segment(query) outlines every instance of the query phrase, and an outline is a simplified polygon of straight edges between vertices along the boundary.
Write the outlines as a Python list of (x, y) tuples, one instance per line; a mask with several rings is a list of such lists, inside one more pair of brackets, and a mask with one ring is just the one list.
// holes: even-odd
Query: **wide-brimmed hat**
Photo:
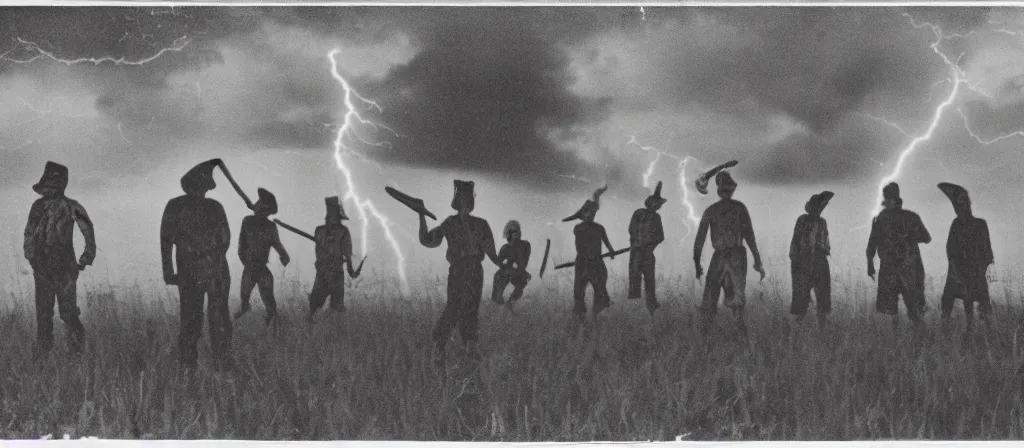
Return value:
[(327, 215), (325, 219), (329, 219), (333, 217), (337, 217), (341, 220), (347, 220), (349, 219), (345, 213), (342, 205), (340, 201), (338, 196), (333, 196), (325, 198), (325, 203), (327, 211)]
[(513, 232), (517, 232), (521, 234), (521, 227), (519, 222), (515, 220), (509, 220), (506, 224), (503, 230), (503, 238), (508, 239), (510, 234)]
[(262, 205), (267, 208), (268, 215), (272, 215), (278, 213), (278, 204), (275, 196), (269, 191), (260, 187), (257, 192), (258, 194), (258, 200), (254, 205), (254, 209)]
[(656, 186), (654, 193), (646, 198), (644, 204), (648, 207), (652, 206), (652, 204), (656, 206), (661, 206), (668, 200), (662, 197), (661, 198), (662, 183), (663, 182), (659, 181)]
[(35, 192), (42, 194), (44, 188), (51, 188), (63, 191), (68, 186), (69, 171), (66, 166), (50, 161), (45, 164), (43, 173), (39, 181), (32, 187)]
[(453, 198), (451, 202), (451, 208), (457, 210), (459, 209), (458, 205), (459, 201), (466, 201), (471, 212), (475, 207), (474, 181), (470, 181), (454, 180), (454, 189)]
[(970, 198), (967, 190), (961, 186), (955, 184), (943, 182), (938, 184), (938, 188), (949, 198), (955, 208), (960, 205), (970, 205)]
[(599, 199), (608, 186), (604, 186), (595, 190), (592, 196), (592, 199), (587, 200), (577, 212), (561, 221), (566, 222), (582, 218), (582, 216), (590, 212), (596, 212), (599, 208)]
[(805, 205), (805, 212), (813, 214), (820, 214), (834, 195), (834, 193), (830, 191), (824, 191), (820, 193), (812, 195)]
[(181, 177), (180, 183), (183, 190), (188, 191), (191, 189), (196, 189), (204, 191), (209, 191), (216, 188), (216, 184), (213, 177), (213, 170), (222, 163), (221, 159), (211, 159), (197, 165), (192, 168)]

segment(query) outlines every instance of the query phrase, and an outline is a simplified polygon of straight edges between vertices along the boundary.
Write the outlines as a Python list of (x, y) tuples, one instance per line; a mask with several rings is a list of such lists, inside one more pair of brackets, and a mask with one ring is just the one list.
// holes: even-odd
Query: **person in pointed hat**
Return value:
[[(499, 304), (504, 304), (511, 309), (513, 303), (521, 298), (525, 287), (530, 281), (532, 277), (526, 270), (532, 249), (530, 243), (522, 238), (522, 230), (519, 222), (515, 220), (510, 220), (503, 229), (503, 236), (507, 242), (498, 252), (498, 259), (501, 266), (494, 276), (492, 285), (492, 301)], [(513, 290), (507, 300), (503, 297), (504, 291), (510, 282), (513, 286)]]
[(439, 320), (432, 333), (432, 338), (435, 344), (434, 361), (438, 367), (444, 368), (447, 343), (453, 330), (457, 327), (468, 353), (472, 359), (480, 359), (478, 348), (479, 307), (483, 292), (483, 273), (482, 262), (485, 256), (501, 268), (495, 249), (493, 234), (486, 220), (471, 214), (475, 206), (474, 181), (455, 180), (451, 206), (458, 214), (448, 216), (437, 228), (428, 229), (424, 215), (419, 215), (419, 239), (422, 245), (429, 248), (438, 247), (443, 241), (447, 241), (446, 259), (449, 264), (446, 305)]
[(313, 322), (314, 315), (325, 303), (330, 295), (329, 307), (332, 311), (343, 313), (345, 309), (345, 264), (352, 273), (352, 260), (353, 244), (350, 231), (341, 221), (349, 219), (345, 213), (338, 196), (325, 197), (326, 214), (325, 224), (318, 226), (314, 233), (316, 256), (315, 266), (316, 275), (312, 289), (309, 295), (309, 302), (310, 306), (307, 320)]
[(277, 315), (277, 308), (274, 293), (274, 277), (267, 265), (271, 248), (275, 249), (279, 255), (281, 264), (286, 266), (291, 259), (280, 240), (277, 225), (267, 218), (278, 212), (276, 197), (266, 189), (258, 188), (258, 201), (253, 205), (253, 214), (243, 218), (239, 234), (238, 255), (244, 267), (241, 280), (240, 290), (241, 306), (234, 316), (237, 320), (251, 309), (250, 297), (253, 289), (257, 287), (267, 313), (265, 319), (268, 324), (274, 321)]
[(973, 216), (970, 198), (966, 189), (958, 185), (941, 182), (938, 186), (952, 202), (956, 215), (951, 224), (946, 246), (948, 262), (948, 272), (941, 300), (942, 317), (947, 318), (951, 316), (956, 298), (962, 299), (969, 332), (972, 328), (975, 304), (977, 305), (981, 318), (987, 320), (991, 312), (991, 303), (986, 274), (988, 268), (994, 261), (988, 226), (986, 220)]
[(215, 369), (230, 370), (234, 364), (231, 352), (232, 326), (228, 300), (231, 280), (227, 258), (231, 237), (230, 228), (224, 208), (218, 201), (204, 196), (217, 186), (213, 178), (213, 170), (222, 164), (220, 159), (212, 159), (192, 167), (181, 179), (180, 184), (185, 194), (171, 199), (166, 205), (161, 219), (160, 241), (164, 283), (178, 286), (181, 315), (181, 325), (179, 337), (179, 362), (185, 369), (195, 369), (198, 361), (197, 345), (202, 333), (203, 309), (206, 302), (210, 341)]
[(599, 207), (599, 199), (608, 186), (604, 186), (596, 190), (591, 199), (586, 201), (582, 207), (573, 215), (563, 219), (563, 223), (578, 219), (582, 221), (574, 227), (575, 244), (576, 250), (574, 288), (573, 292), (574, 304), (573, 313), (582, 320), (586, 314), (585, 294), (588, 284), (592, 287), (594, 296), (592, 312), (595, 316), (612, 304), (607, 289), (607, 269), (602, 256), (602, 242), (610, 252), (614, 252), (604, 227), (594, 221)]
[(645, 207), (635, 210), (631, 218), (628, 229), (631, 247), (629, 262), (629, 299), (639, 299), (641, 294), (641, 280), (643, 282), (647, 310), (652, 314), (660, 306), (656, 297), (655, 278), (655, 267), (656, 259), (654, 253), (655, 248), (665, 240), (661, 216), (658, 211), (668, 199), (661, 198), (662, 182), (658, 181), (654, 194), (647, 197), (644, 203)]
[(745, 289), (747, 270), (747, 252), (743, 242), (746, 242), (754, 259), (754, 269), (764, 277), (764, 272), (752, 225), (752, 221), (745, 204), (732, 198), (737, 186), (729, 172), (723, 170), (716, 174), (717, 193), (720, 199), (705, 210), (700, 221), (694, 245), (693, 256), (698, 280), (703, 274), (701, 260), (703, 248), (709, 229), (711, 242), (714, 252), (710, 262), (700, 310), (704, 318), (705, 332), (716, 314), (719, 296), (724, 294), (724, 304), (732, 310), (738, 328), (742, 334), (746, 335), (746, 327), (744, 318), (745, 300)]
[(883, 188), (883, 209), (873, 220), (867, 248), (868, 276), (875, 280), (874, 256), (877, 252), (880, 261), (877, 282), (876, 312), (894, 316), (893, 323), (897, 324), (899, 296), (902, 296), (909, 317), (913, 323), (921, 323), (925, 306), (924, 291), (925, 272), (918, 245), (930, 243), (931, 237), (918, 214), (904, 208), (898, 184), (891, 182)]
[(797, 321), (804, 320), (809, 306), (812, 290), (817, 304), (817, 314), (819, 321), (824, 322), (831, 310), (831, 278), (829, 261), (830, 245), (827, 221), (820, 215), (834, 195), (832, 191), (824, 191), (813, 195), (805, 204), (805, 213), (797, 219), (791, 243), (789, 255), (791, 263), (792, 287), (792, 298), (790, 311)]
[[(49, 353), (53, 346), (53, 322), (55, 301), (61, 318), (68, 327), (68, 345), (73, 352), (80, 352), (85, 339), (85, 329), (80, 318), (80, 310), (77, 304), (77, 281), (80, 271), (93, 263), (97, 250), (92, 221), (82, 204), (64, 195), (69, 181), (69, 168), (54, 162), (46, 162), (41, 180), (31, 188), (42, 197), (32, 203), (24, 233), (24, 254), (33, 270), (37, 325), (37, 344), (33, 353), (38, 357)], [(81, 256), (76, 260), (73, 240), (76, 223), (85, 240), (85, 247)]]

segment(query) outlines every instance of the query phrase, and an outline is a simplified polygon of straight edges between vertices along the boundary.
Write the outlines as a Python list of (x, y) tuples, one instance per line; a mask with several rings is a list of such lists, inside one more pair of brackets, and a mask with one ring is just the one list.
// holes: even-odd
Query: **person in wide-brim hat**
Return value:
[(834, 197), (834, 193), (830, 191), (824, 191), (814, 195), (812, 195), (805, 205), (805, 211), (810, 214), (815, 215), (820, 215), (828, 204), (830, 200)]
[(258, 196), (258, 200), (254, 205), (254, 210), (258, 210), (262, 209), (267, 216), (277, 214), (278, 212), (278, 204), (275, 195), (269, 191), (263, 188), (259, 188), (257, 192)]
[(599, 205), (599, 199), (608, 186), (603, 186), (595, 191), (591, 199), (587, 200), (578, 212), (562, 221), (582, 220), (573, 229), (575, 240), (576, 254), (574, 284), (574, 304), (573, 313), (580, 319), (585, 318), (587, 308), (585, 302), (586, 289), (589, 284), (593, 288), (594, 294), (592, 311), (595, 316), (611, 305), (610, 297), (607, 290), (607, 270), (602, 255), (602, 242), (610, 252), (614, 251), (604, 227), (594, 221)]
[(942, 317), (946, 318), (951, 315), (956, 299), (963, 299), (964, 308), (968, 332), (972, 329), (975, 304), (984, 320), (991, 314), (991, 302), (986, 274), (988, 268), (994, 261), (988, 226), (986, 220), (972, 216), (971, 201), (967, 191), (964, 187), (950, 183), (941, 183), (937, 186), (950, 200), (957, 215), (951, 223), (947, 242), (948, 269), (946, 281), (941, 299)]
[(791, 262), (792, 288), (791, 314), (799, 321), (805, 317), (810, 303), (811, 292), (814, 292), (819, 321), (824, 321), (831, 311), (831, 278), (829, 261), (830, 245), (827, 222), (821, 215), (834, 193), (827, 191), (812, 195), (805, 205), (805, 213), (798, 218), (795, 226), (789, 254)]
[(194, 191), (197, 192), (205, 192), (210, 191), (216, 188), (216, 183), (212, 172), (222, 163), (221, 159), (210, 159), (195, 166), (185, 173), (180, 180), (181, 188), (186, 192)]

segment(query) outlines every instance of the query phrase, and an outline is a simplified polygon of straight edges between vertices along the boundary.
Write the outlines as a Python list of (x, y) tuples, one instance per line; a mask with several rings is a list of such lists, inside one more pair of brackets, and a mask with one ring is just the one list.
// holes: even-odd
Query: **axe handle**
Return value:
[(287, 224), (283, 222), (278, 219), (274, 219), (273, 222), (292, 232), (304, 237), (310, 240), (315, 242), (315, 238), (311, 235), (299, 229)]
[(547, 239), (544, 255), (541, 266), (539, 275), (542, 279), (548, 262), (548, 257), (551, 243), (550, 239)]
[(223, 161), (221, 161), (218, 165), (225, 176), (234, 189), (241, 197), (245, 203), (247, 207), (251, 210), (254, 208), (254, 204), (244, 192), (237, 182), (236, 182)]
[[(605, 258), (622, 254), (627, 252), (632, 249), (628, 247), (626, 248), (610, 252), (604, 254), (599, 258)], [(575, 266), (577, 262), (574, 261), (565, 263), (556, 266), (555, 269), (560, 269), (568, 267)]]

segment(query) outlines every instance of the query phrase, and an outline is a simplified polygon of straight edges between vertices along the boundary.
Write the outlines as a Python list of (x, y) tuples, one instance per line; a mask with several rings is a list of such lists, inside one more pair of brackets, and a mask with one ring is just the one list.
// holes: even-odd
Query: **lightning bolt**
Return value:
[(162, 48), (150, 56), (136, 60), (130, 60), (125, 57), (118, 57), (106, 56), (98, 58), (85, 58), (67, 59), (58, 56), (52, 52), (45, 50), (37, 43), (25, 40), (19, 37), (16, 39), (19, 45), (17, 48), (36, 54), (27, 59), (16, 59), (8, 56), (13, 50), (4, 53), (0, 59), (21, 64), (32, 62), (41, 58), (45, 58), (69, 66), (78, 64), (89, 63), (97, 66), (104, 63), (127, 66), (141, 66), (151, 62), (170, 52), (179, 52), (189, 45), (191, 40), (186, 35), (177, 39), (168, 47)]
[[(979, 87), (970, 82), (964, 71), (959, 65), (959, 60), (953, 60), (940, 49), (941, 44), (948, 39), (967, 37), (974, 33), (945, 35), (939, 26), (926, 22), (917, 22), (909, 13), (904, 13), (913, 27), (919, 29), (930, 28), (937, 38), (929, 45), (933, 52), (941, 58), (945, 65), (949, 68), (950, 74), (947, 80), (952, 86), (944, 100), (937, 106), (927, 127), (921, 135), (913, 136), (895, 124), (883, 119), (864, 114), (889, 125), (912, 139), (900, 152), (892, 171), (881, 180), (877, 189), (879, 195), (872, 211), (872, 216), (877, 215), (881, 210), (881, 203), (883, 199), (882, 188), (887, 184), (895, 180), (900, 176), (905, 162), (910, 155), (924, 143), (930, 140), (944, 116), (945, 112), (954, 103), (962, 87), (989, 98), (993, 97)], [(969, 128), (966, 115), (958, 108), (967, 130), (974, 139), (983, 144), (990, 144), (1008, 138), (1016, 136), (1024, 136), (1024, 131), (1020, 131), (988, 140), (982, 139)]]
[(390, 220), (379, 211), (370, 199), (362, 198), (358, 195), (351, 171), (345, 162), (345, 156), (363, 157), (346, 145), (346, 139), (377, 147), (390, 147), (389, 144), (368, 142), (356, 133), (356, 126), (366, 126), (375, 129), (391, 129), (361, 117), (355, 102), (380, 112), (381, 108), (378, 104), (359, 95), (339, 72), (337, 59), (340, 49), (333, 49), (327, 55), (331, 65), (331, 74), (341, 87), (344, 93), (344, 105), (346, 109), (341, 126), (337, 128), (333, 145), (335, 162), (344, 179), (346, 190), (343, 197), (345, 201), (351, 200), (358, 211), (362, 222), (362, 255), (368, 253), (368, 233), (371, 215), (383, 229), (385, 237), (391, 246), (397, 260), (396, 268), (406, 294), (409, 290), (405, 269), (405, 258), (397, 240), (392, 233)]
[(680, 199), (680, 203), (686, 211), (686, 219), (683, 223), (687, 226), (687, 231), (683, 238), (687, 238), (699, 225), (700, 219), (693, 204), (690, 200), (690, 193), (686, 174), (689, 163), (696, 160), (689, 156), (681, 157), (658, 149), (652, 146), (646, 146), (638, 142), (635, 136), (631, 136), (626, 146), (633, 145), (645, 152), (654, 152), (656, 157), (649, 163), (646, 170), (642, 175), (642, 185), (646, 188), (650, 188), (650, 179), (657, 164), (663, 156), (674, 160), (678, 162), (678, 179), (682, 194)]

